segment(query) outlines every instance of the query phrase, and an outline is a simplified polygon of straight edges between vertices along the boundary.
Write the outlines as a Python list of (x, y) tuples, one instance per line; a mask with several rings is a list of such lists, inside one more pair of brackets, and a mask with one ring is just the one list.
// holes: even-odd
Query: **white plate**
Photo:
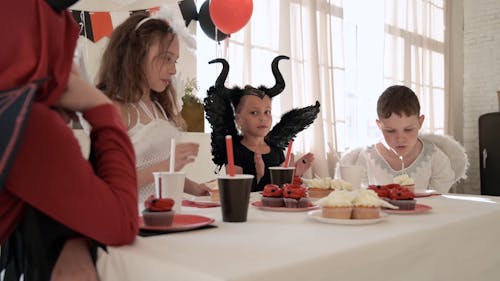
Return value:
[(435, 190), (429, 189), (427, 190), (416, 190), (414, 193), (414, 194), (416, 198), (427, 197), (437, 195), (441, 195), (440, 193)]
[(387, 218), (388, 214), (382, 212), (380, 213), (380, 217), (375, 219), (338, 219), (326, 218), (322, 217), (322, 211), (320, 210), (314, 210), (316, 211), (311, 211), (307, 213), (307, 215), (315, 220), (316, 220), (323, 223), (338, 224), (347, 225), (361, 225), (372, 224), (377, 223)]
[(199, 204), (207, 205), (208, 206), (219, 206), (221, 202), (213, 201), (210, 196), (193, 196), (189, 198), (189, 200)]

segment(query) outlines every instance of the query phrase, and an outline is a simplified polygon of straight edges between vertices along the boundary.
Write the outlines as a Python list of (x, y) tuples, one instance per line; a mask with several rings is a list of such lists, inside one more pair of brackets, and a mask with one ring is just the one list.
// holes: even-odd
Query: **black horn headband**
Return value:
[(273, 74), (275, 78), (275, 84), (272, 88), (268, 88), (264, 86), (261, 86), (257, 88), (248, 85), (243, 89), (236, 87), (229, 89), (225, 87), (225, 81), (227, 78), (229, 70), (229, 64), (225, 59), (221, 58), (215, 59), (209, 62), (209, 64), (216, 63), (222, 63), (223, 67), (215, 83), (214, 87), (219, 90), (221, 90), (228, 93), (232, 103), (235, 108), (237, 107), (241, 99), (245, 95), (256, 95), (263, 98), (264, 96), (255, 93), (250, 90), (255, 88), (255, 91), (261, 91), (265, 93), (268, 97), (272, 98), (280, 93), (284, 90), (285, 86), (285, 82), (281, 73), (278, 67), (279, 61), (283, 59), (289, 59), (289, 57), (281, 55), (274, 58), (271, 64), (271, 69)]

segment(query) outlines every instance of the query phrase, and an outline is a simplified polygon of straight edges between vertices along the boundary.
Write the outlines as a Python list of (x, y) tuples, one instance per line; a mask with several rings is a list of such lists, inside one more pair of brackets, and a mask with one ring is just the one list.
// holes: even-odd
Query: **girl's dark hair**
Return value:
[[(145, 12), (138, 12), (133, 14), (115, 29), (112, 34), (109, 42), (103, 54), (100, 67), (97, 78), (97, 87), (113, 100), (125, 104), (138, 102), (145, 93), (143, 93), (143, 85), (147, 85), (147, 79), (145, 73), (145, 63), (149, 48), (156, 42), (160, 41), (160, 50), (167, 50), (176, 35), (166, 21), (159, 19), (151, 19), (144, 22), (138, 26), (139, 22), (150, 15)], [(168, 119), (174, 122), (177, 127), (183, 128), (185, 123), (178, 110), (177, 97), (176, 92), (171, 84), (162, 92), (156, 92), (151, 90), (149, 94), (152, 100), (158, 102), (163, 108), (166, 113)]]
[(420, 106), (418, 98), (414, 92), (409, 88), (405, 86), (401, 85), (395, 85), (387, 88), (382, 94), (379, 98), (377, 104), (377, 113), (379, 118), (389, 118), (393, 113), (402, 116), (403, 114), (407, 116), (417, 115), (418, 117), (420, 114)]

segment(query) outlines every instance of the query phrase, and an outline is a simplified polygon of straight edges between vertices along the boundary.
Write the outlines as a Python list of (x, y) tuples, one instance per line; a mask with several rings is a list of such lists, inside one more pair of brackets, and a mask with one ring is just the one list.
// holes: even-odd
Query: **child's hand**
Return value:
[(203, 183), (197, 183), (193, 181), (186, 178), (184, 189), (185, 192), (191, 194), (195, 196), (208, 196), (211, 189), (208, 186)]
[(179, 171), (180, 170), (186, 165), (195, 161), (196, 157), (198, 154), (199, 148), (199, 144), (197, 143), (180, 143), (176, 145), (175, 154), (175, 171)]
[(265, 165), (262, 158), (262, 155), (258, 153), (254, 153), (254, 159), (256, 171), (256, 179), (258, 183), (263, 176), (265, 171)]
[(295, 175), (300, 176), (301, 176), (311, 167), (314, 160), (314, 155), (311, 153), (307, 153), (295, 162), (295, 168), (296, 166)]

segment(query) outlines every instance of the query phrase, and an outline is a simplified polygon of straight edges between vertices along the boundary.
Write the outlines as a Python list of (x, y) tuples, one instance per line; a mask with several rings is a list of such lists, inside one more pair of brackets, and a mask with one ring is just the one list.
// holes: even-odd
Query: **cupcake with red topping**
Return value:
[(310, 199), (309, 199), (307, 190), (304, 186), (297, 184), (284, 184), (283, 191), (283, 198), (285, 207), (290, 208), (305, 208), (309, 207), (310, 203)]
[(303, 183), (303, 181), (301, 177), (299, 176), (294, 176), (293, 181), (292, 183), (295, 184), (302, 185)]
[(175, 212), (173, 209), (172, 209), (175, 203), (173, 199), (169, 198), (156, 198), (151, 194), (144, 203), (146, 209), (142, 211), (145, 226), (169, 226), (172, 224)]
[(400, 187), (400, 185), (398, 184), (388, 184), (384, 185), (369, 185), (368, 189), (375, 191), (380, 198), (389, 198), (389, 194), (391, 189), (393, 188)]
[(264, 186), (264, 187), (261, 200), (263, 206), (270, 207), (282, 207), (285, 205), (283, 199), (283, 191), (278, 185), (272, 184), (268, 184)]
[(388, 202), (393, 205), (399, 207), (400, 210), (414, 210), (416, 205), (416, 201), (414, 198), (414, 193), (409, 189), (405, 187), (401, 186), (400, 187), (396, 187), (391, 189), (389, 193), (389, 198)]

